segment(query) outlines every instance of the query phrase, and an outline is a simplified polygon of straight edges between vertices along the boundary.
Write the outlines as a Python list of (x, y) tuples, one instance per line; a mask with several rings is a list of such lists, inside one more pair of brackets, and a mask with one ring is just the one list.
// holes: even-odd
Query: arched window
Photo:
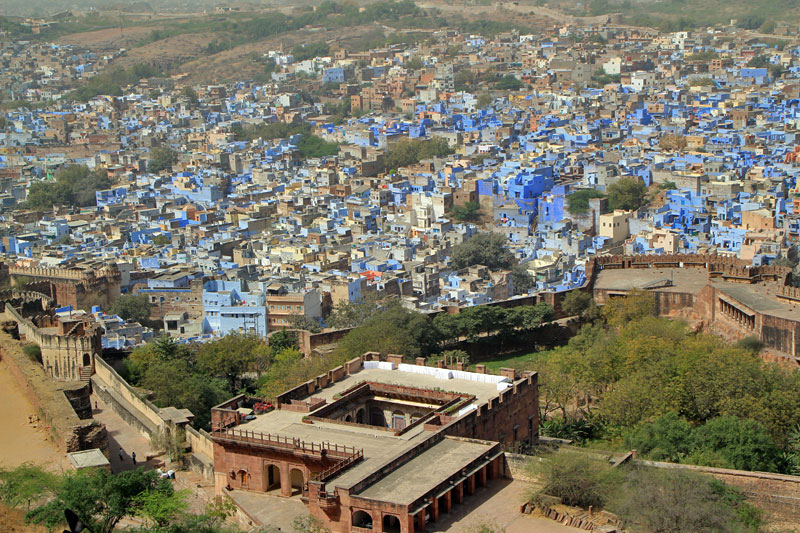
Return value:
[(365, 529), (373, 529), (373, 520), (370, 514), (365, 511), (359, 510), (354, 512), (352, 519), (352, 526), (359, 527)]
[(400, 521), (398, 517), (393, 515), (384, 515), (383, 520), (383, 533), (400, 533), (401, 531)]

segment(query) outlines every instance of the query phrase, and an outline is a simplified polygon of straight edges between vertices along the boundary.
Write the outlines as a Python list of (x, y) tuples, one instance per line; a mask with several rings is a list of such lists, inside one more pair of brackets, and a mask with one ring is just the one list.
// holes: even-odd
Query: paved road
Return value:
[[(113, 474), (143, 465), (150, 470), (160, 465), (160, 459), (146, 461), (147, 457), (153, 453), (149, 440), (128, 424), (96, 395), (92, 395), (93, 417), (99, 422), (104, 423), (108, 431), (109, 451), (109, 457)], [(132, 455), (135, 451), (137, 463), (134, 467)], [(122, 450), (122, 459), (120, 459), (120, 450)]]

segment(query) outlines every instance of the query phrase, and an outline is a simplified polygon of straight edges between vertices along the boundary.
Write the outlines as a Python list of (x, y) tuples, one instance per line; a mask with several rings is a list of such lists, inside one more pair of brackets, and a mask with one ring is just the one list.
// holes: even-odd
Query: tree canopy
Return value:
[(143, 293), (141, 294), (124, 294), (120, 295), (110, 308), (109, 313), (117, 315), (126, 321), (133, 321), (141, 323), (149, 320), (151, 309), (151, 304), (147, 295)]
[(593, 198), (601, 198), (605, 196), (603, 193), (594, 189), (581, 189), (567, 196), (568, 209), (569, 213), (576, 215), (583, 214), (589, 210), (589, 200)]
[(762, 522), (760, 511), (746, 501), (739, 491), (712, 477), (684, 470), (663, 470), (633, 466), (611, 467), (608, 462), (581, 452), (561, 450), (529, 462), (528, 469), (541, 483), (541, 488), (531, 489), (529, 500), (536, 505), (550, 505), (554, 497), (567, 505), (587, 508), (592, 505), (595, 511), (602, 509), (610, 511), (620, 518), (626, 531), (649, 532), (694, 533), (700, 531), (757, 531)]
[(452, 249), (451, 257), (455, 268), (461, 269), (476, 265), (483, 265), (493, 270), (500, 269), (509, 269), (515, 262), (514, 256), (506, 247), (506, 239), (502, 234), (483, 232), (475, 235)]
[(366, 352), (373, 352), (403, 354), (412, 361), (419, 356), (425, 356), (436, 351), (438, 344), (438, 336), (433, 326), (433, 322), (429, 316), (403, 308), (397, 300), (390, 301), (386, 309), (373, 315), (359, 327), (351, 331), (338, 343), (337, 352), (344, 360), (359, 356)]
[(647, 189), (646, 185), (641, 181), (635, 178), (623, 178), (618, 181), (610, 185), (607, 189), (609, 208), (613, 210), (619, 209), (624, 210), (635, 210), (640, 208), (646, 203)]
[(747, 349), (727, 344), (714, 335), (693, 332), (682, 322), (654, 317), (655, 303), (651, 293), (637, 293), (627, 298), (612, 299), (603, 309), (604, 320), (585, 326), (568, 344), (543, 355), (531, 367), (539, 371), (542, 394), (542, 420), (555, 413), (565, 419), (579, 416), (602, 424), (608, 436), (625, 434), (629, 445), (659, 458), (678, 459), (699, 464), (728, 465), (740, 468), (782, 471), (788, 467), (777, 458), (777, 452), (786, 448), (795, 423), (800, 419), (800, 405), (792, 399), (800, 396), (800, 374), (763, 361)]
[(424, 159), (435, 157), (443, 157), (454, 153), (454, 149), (450, 147), (446, 139), (440, 137), (436, 137), (429, 140), (423, 140), (403, 138), (391, 149), (386, 159), (386, 164), (388, 168), (393, 169), (413, 165)]
[(72, 205), (82, 207), (96, 205), (96, 191), (110, 188), (112, 183), (104, 169), (91, 170), (87, 167), (82, 165), (71, 165), (58, 170), (55, 175), (55, 181), (38, 181), (31, 184), (28, 192), (27, 199), (21, 207), (31, 209), (46, 209), (61, 205)]
[(176, 152), (168, 147), (161, 147), (153, 149), (148, 164), (148, 171), (154, 173), (158, 173), (164, 170), (170, 170), (177, 161), (177, 152)]

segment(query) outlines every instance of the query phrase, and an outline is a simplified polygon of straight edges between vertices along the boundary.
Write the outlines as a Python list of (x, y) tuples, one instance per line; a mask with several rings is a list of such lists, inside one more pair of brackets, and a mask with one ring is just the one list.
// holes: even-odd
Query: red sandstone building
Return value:
[[(500, 376), (487, 374), (481, 364), (475, 373), (456, 369), (426, 367), (420, 359), (416, 365), (403, 364), (401, 356), (366, 354), (280, 395), (269, 408), (241, 395), (212, 409), (215, 481), (218, 494), (240, 490), (302, 498), (311, 513), (334, 532), (418, 532), (498, 477), (508, 477), (502, 446), (536, 442), (538, 433), (538, 385), (536, 373), (527, 373), (518, 379), (513, 370), (504, 368)], [(264, 413), (243, 418), (251, 406)]]

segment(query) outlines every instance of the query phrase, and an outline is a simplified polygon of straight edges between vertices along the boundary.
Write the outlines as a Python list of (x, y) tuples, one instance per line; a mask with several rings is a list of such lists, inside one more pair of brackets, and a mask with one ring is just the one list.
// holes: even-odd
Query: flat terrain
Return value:
[(15, 467), (26, 462), (36, 463), (57, 470), (69, 467), (65, 456), (47, 439), (47, 427), (41, 422), (31, 424), (28, 418), (37, 416), (36, 410), (23, 394), (13, 377), (8, 372), (5, 365), (0, 361), (0, 418), (3, 422), (3, 430), (0, 434), (0, 467)]

